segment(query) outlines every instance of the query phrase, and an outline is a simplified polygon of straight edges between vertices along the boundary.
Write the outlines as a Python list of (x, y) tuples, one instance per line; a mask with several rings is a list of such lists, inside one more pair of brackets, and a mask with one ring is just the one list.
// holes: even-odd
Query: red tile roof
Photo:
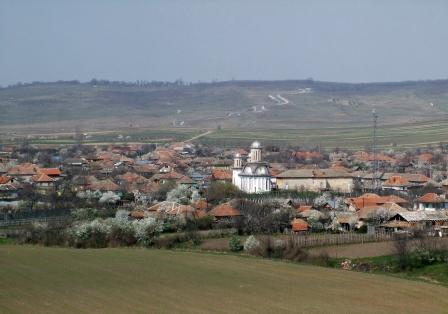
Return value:
[(193, 217), (196, 219), (202, 218), (208, 215), (206, 211), (204, 210), (195, 210), (193, 213)]
[(0, 176), (0, 184), (6, 184), (10, 182), (11, 181), (11, 177), (7, 176)]
[(201, 199), (197, 201), (192, 204), (193, 207), (197, 210), (206, 210), (208, 208), (208, 204), (206, 200), (202, 199)]
[(215, 217), (226, 217), (241, 216), (241, 214), (238, 209), (234, 208), (234, 207), (227, 203), (223, 203), (225, 204), (221, 204), (213, 208), (209, 213), (211, 215)]
[(52, 176), (60, 176), (61, 174), (61, 172), (59, 168), (41, 168), (37, 171), (40, 173), (47, 174), (45, 175)]
[(21, 164), (17, 166), (10, 169), (9, 168), (8, 174), (13, 175), (26, 175), (24, 176), (30, 175), (30, 176), (34, 175), (38, 173), (39, 168), (37, 165), (29, 163), (24, 163), (26, 164)]
[(426, 193), (426, 194), (419, 198), (418, 197), (418, 202), (423, 203), (439, 203), (446, 202), (445, 197), (437, 195), (436, 193)]
[(90, 184), (89, 187), (90, 190), (109, 191), (115, 191), (119, 190), (119, 186), (109, 179), (104, 180), (98, 181), (97, 181)]
[(432, 160), (433, 156), (431, 153), (423, 153), (418, 156), (418, 160), (423, 162), (427, 162)]
[(383, 185), (386, 186), (409, 186), (410, 184), (409, 180), (407, 178), (397, 175), (393, 175), (386, 180)]
[(382, 196), (372, 193), (366, 193), (356, 198), (352, 198), (346, 199), (348, 203), (350, 203), (354, 205), (358, 210), (367, 206), (374, 206), (386, 203), (391, 202), (399, 204), (405, 204), (409, 202), (400, 197), (394, 195)]
[(295, 218), (291, 223), (292, 231), (297, 232), (304, 231), (308, 231), (308, 224), (305, 220), (297, 218)]
[(143, 219), (145, 217), (144, 212), (143, 210), (135, 210), (130, 212), (129, 216), (136, 219)]
[(143, 183), (147, 180), (144, 177), (138, 174), (130, 172), (125, 173), (125, 174), (118, 176), (121, 180), (125, 181), (128, 183)]
[(55, 180), (53, 179), (47, 175), (43, 173), (39, 174), (37, 174), (33, 176), (32, 177), (32, 181), (39, 183), (53, 182)]
[(231, 181), (232, 179), (232, 172), (231, 170), (223, 169), (213, 169), (211, 175), (212, 173), (212, 179), (216, 180), (220, 180)]

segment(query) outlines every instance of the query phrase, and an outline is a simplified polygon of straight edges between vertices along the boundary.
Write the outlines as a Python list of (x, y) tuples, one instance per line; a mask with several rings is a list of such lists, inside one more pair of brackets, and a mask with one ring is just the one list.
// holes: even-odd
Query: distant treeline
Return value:
[(200, 82), (186, 82), (181, 79), (173, 81), (148, 81), (144, 80), (130, 81), (118, 81), (94, 78), (87, 82), (82, 82), (78, 80), (61, 80), (53, 82), (46, 82), (36, 81), (24, 83), (20, 82), (3, 87), (0, 85), (0, 89), (17, 88), (30, 86), (61, 85), (113, 86), (146, 87), (175, 87), (198, 86), (233, 86), (259, 88), (279, 87), (286, 88), (311, 87), (325, 91), (339, 91), (343, 90), (360, 91), (369, 91), (377, 89), (394, 89), (399, 87), (403, 88), (410, 87), (448, 87), (448, 79), (430, 80), (403, 81), (399, 82), (383, 82), (361, 83), (346, 83), (336, 82), (316, 81), (311, 78), (299, 80), (277, 80), (273, 81), (265, 80), (239, 80)]

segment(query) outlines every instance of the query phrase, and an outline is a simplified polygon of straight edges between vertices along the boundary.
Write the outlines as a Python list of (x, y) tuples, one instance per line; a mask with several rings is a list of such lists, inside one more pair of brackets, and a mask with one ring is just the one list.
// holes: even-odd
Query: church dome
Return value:
[(261, 146), (260, 142), (256, 141), (254, 141), (251, 146), (252, 149), (256, 149), (261, 148)]

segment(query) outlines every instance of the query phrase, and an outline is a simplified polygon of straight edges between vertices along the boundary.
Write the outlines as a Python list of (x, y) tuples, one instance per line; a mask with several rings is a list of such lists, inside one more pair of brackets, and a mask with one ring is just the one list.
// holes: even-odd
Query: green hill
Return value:
[[(165, 83), (130, 84), (96, 81), (87, 83), (67, 82), (29, 84), (0, 89), (0, 134), (23, 133), (44, 133), (73, 134), (76, 129), (84, 131), (114, 131), (133, 135), (134, 140), (147, 137), (146, 130), (197, 134), (204, 130), (222, 129), (225, 133), (203, 137), (201, 141), (212, 142), (253, 138), (253, 131), (257, 129), (258, 139), (296, 145), (350, 146), (362, 149), (370, 139), (371, 111), (375, 108), (379, 116), (379, 123), (384, 132), (380, 145), (389, 146), (394, 143), (405, 146), (441, 142), (447, 138), (448, 133), (444, 126), (447, 122), (448, 104), (448, 80), (389, 83), (349, 84), (303, 80), (287, 81), (233, 81), (214, 83), (193, 84)], [(106, 137), (92, 139), (98, 142), (111, 140)], [(414, 131), (418, 133), (414, 139)], [(403, 127), (409, 131), (403, 132)]]
[[(97, 83), (39, 83), (0, 89), (0, 125), (41, 124), (51, 122), (74, 121), (82, 125), (97, 120), (104, 123), (119, 120), (124, 127), (133, 122), (142, 126), (170, 127), (173, 120), (184, 121), (184, 126), (205, 127), (216, 126), (219, 122), (223, 127), (236, 128), (244, 128), (261, 122), (266, 127), (297, 127), (303, 124), (310, 125), (318, 123), (329, 124), (361, 125), (371, 119), (371, 110), (376, 107), (382, 123), (399, 123), (411, 121), (438, 118), (448, 113), (448, 80), (392, 83), (348, 84), (300, 80), (296, 81), (235, 81), (216, 83), (184, 85), (172, 84), (149, 84), (144, 86)], [(279, 95), (288, 101), (284, 106), (278, 97)], [(299, 89), (311, 88), (308, 93)]]

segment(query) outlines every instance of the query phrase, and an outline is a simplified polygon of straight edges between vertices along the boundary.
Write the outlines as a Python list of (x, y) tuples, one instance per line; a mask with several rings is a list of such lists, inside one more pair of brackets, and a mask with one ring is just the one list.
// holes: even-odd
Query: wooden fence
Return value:
[(393, 234), (389, 233), (362, 234), (352, 233), (343, 233), (341, 234), (315, 234), (291, 235), (291, 240), (294, 241), (294, 244), (300, 247), (313, 247), (326, 246), (346, 244), (351, 244), (371, 242), (375, 242), (388, 241), (393, 240)]
[(64, 222), (72, 218), (68, 216), (57, 216), (55, 217), (46, 217), (34, 218), (18, 219), (4, 220), (0, 220), (0, 228), (3, 227), (8, 227), (21, 226), (28, 225), (34, 223), (55, 223)]

